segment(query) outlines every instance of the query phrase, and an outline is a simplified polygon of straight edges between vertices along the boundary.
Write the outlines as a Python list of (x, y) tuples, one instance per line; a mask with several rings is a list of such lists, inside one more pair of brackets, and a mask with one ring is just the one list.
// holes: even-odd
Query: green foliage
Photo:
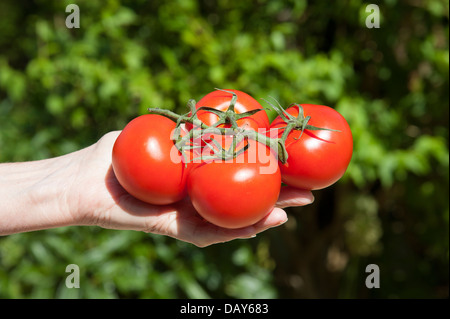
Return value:
[[(286, 106), (292, 102), (325, 104), (336, 108), (349, 121), (354, 137), (354, 157), (344, 178), (328, 190), (315, 192), (316, 202), (308, 207), (289, 210), (290, 222), (286, 226), (268, 231), (254, 240), (233, 242), (201, 249), (161, 236), (96, 228), (65, 228), (0, 237), (0, 298), (197, 298), (222, 297), (242, 298), (305, 297), (448, 297), (448, 206), (449, 164), (448, 141), (449, 94), (448, 1), (435, 0), (422, 2), (386, 0), (379, 4), (381, 15), (380, 29), (368, 29), (365, 25), (367, 3), (359, 0), (338, 2), (278, 1), (200, 2), (192, 0), (160, 1), (76, 1), (80, 8), (80, 29), (67, 29), (65, 7), (74, 1), (35, 1), (19, 5), (12, 0), (0, 1), (0, 162), (34, 160), (68, 153), (91, 144), (108, 131), (122, 129), (129, 120), (146, 112), (148, 107), (162, 107), (185, 113), (188, 99), (199, 99), (215, 87), (240, 89), (259, 99), (273, 97)], [(365, 265), (376, 262), (382, 270), (383, 289), (369, 291), (364, 287)], [(65, 267), (71, 263), (79, 264), (81, 273), (81, 289), (67, 289)], [(276, 115), (266, 103), (261, 102), (272, 119)]]
[[(80, 228), (75, 231), (68, 227), (31, 233), (12, 235), (2, 240), (0, 247), (0, 295), (4, 298), (183, 298), (208, 298), (212, 296), (243, 298), (268, 298), (275, 297), (276, 293), (271, 285), (271, 276), (267, 264), (268, 260), (260, 260), (257, 253), (267, 248), (267, 243), (261, 242), (255, 248), (246, 243), (228, 243), (222, 248), (227, 250), (229, 254), (219, 257), (213, 248), (206, 248), (206, 253), (188, 244), (153, 235), (131, 231), (116, 231), (97, 228)], [(64, 283), (68, 274), (65, 269), (68, 264), (77, 264), (80, 270), (80, 289), (68, 289)]]

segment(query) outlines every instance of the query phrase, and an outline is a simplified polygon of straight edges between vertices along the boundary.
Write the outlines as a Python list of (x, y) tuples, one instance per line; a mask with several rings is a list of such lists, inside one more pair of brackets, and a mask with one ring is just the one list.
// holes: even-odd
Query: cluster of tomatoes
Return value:
[(127, 124), (115, 142), (112, 159), (114, 172), (120, 184), (133, 196), (143, 201), (157, 205), (167, 205), (177, 202), (188, 195), (197, 212), (206, 220), (216, 225), (227, 228), (238, 228), (251, 225), (259, 221), (272, 210), (278, 198), (283, 183), (300, 189), (315, 190), (330, 186), (342, 177), (348, 166), (353, 152), (352, 135), (346, 120), (335, 110), (327, 106), (308, 104), (293, 104), (285, 110), (280, 106), (272, 105), (280, 115), (271, 122), (261, 104), (249, 95), (238, 90), (215, 90), (192, 105), (189, 113), (182, 116), (166, 110), (159, 110), (158, 114), (148, 114), (137, 117)]

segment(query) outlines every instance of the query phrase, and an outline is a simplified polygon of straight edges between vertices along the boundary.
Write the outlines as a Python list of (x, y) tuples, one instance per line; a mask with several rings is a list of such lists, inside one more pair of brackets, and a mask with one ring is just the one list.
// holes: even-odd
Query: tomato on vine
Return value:
[(278, 137), (282, 137), (289, 124), (297, 122), (296, 127), (285, 136), (285, 148), (288, 156), (286, 163), (279, 163), (283, 182), (287, 184), (301, 189), (312, 190), (322, 189), (333, 184), (343, 176), (351, 160), (353, 149), (353, 142), (351, 130), (345, 118), (334, 109), (324, 105), (304, 104), (296, 104), (286, 109), (285, 113), (280, 115), (271, 123), (271, 129), (278, 129)]
[[(279, 115), (270, 126), (267, 115), (259, 103), (247, 94), (236, 90), (217, 90), (206, 95), (197, 104), (193, 99), (188, 102), (190, 112), (180, 116), (169, 110), (149, 109), (153, 114), (143, 115), (131, 121), (123, 130), (117, 139), (113, 149), (112, 165), (119, 183), (133, 196), (147, 202), (160, 205), (173, 203), (188, 195), (196, 211), (207, 221), (224, 228), (240, 228), (255, 224), (267, 215), (274, 207), (279, 195), (282, 181), (287, 185), (308, 190), (322, 189), (331, 185), (343, 176), (352, 157), (353, 145), (352, 135), (348, 123), (337, 111), (327, 106), (310, 104), (292, 105), (286, 110), (273, 106)], [(182, 124), (189, 130), (184, 130)]]
[(186, 196), (186, 180), (190, 165), (185, 165), (183, 155), (174, 148), (174, 143), (171, 139), (176, 125), (172, 120), (160, 115), (148, 114), (137, 117), (129, 122), (118, 137), (114, 145), (112, 155), (112, 164), (115, 175), (121, 185), (128, 193), (141, 200), (153, 204), (161, 205), (174, 203)]
[[(187, 182), (188, 193), (193, 205), (199, 214), (207, 221), (224, 228), (239, 228), (249, 226), (256, 223), (268, 214), (273, 208), (278, 198), (281, 184), (281, 177), (277, 159), (268, 147), (249, 138), (247, 141), (242, 141), (236, 145), (236, 155), (228, 158), (207, 159), (190, 171)], [(233, 147), (230, 136), (216, 136), (211, 139), (218, 143), (214, 145), (229, 151), (229, 146)]]

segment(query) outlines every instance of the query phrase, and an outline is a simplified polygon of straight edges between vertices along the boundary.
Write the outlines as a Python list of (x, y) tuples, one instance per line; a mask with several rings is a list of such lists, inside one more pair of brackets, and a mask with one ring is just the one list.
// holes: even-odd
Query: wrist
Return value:
[(70, 170), (70, 183), (66, 183), (66, 199), (59, 204), (68, 214), (73, 225), (84, 226), (102, 226), (108, 210), (117, 204), (111, 194), (111, 179), (115, 179), (111, 166), (112, 148), (115, 141), (121, 131), (114, 131), (106, 134), (95, 143), (90, 146), (69, 155), (73, 164)]

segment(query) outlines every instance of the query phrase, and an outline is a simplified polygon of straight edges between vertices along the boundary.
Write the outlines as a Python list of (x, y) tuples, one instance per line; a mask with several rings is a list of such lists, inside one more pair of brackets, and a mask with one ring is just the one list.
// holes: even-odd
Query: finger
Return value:
[(252, 226), (243, 228), (235, 229), (229, 229), (220, 227), (212, 224), (204, 220), (201, 225), (196, 225), (195, 229), (188, 237), (188, 241), (199, 247), (205, 247), (213, 244), (222, 243), (237, 239), (246, 239), (251, 238), (256, 236), (255, 231)]
[(250, 226), (236, 229), (230, 229), (219, 227), (205, 221), (202, 225), (198, 225), (194, 233), (193, 234), (195, 239), (192, 243), (200, 247), (204, 247), (212, 244), (221, 243), (237, 239), (247, 239), (255, 237), (256, 234), (273, 227), (279, 226), (287, 221), (287, 216), (284, 210), (279, 208), (275, 208), (261, 220), (255, 224)]
[(295, 206), (302, 206), (310, 204), (314, 201), (314, 197), (311, 191), (299, 189), (289, 186), (282, 186), (280, 194), (278, 200), (275, 207), (283, 208)]
[(255, 224), (250, 226), (237, 229), (230, 229), (222, 228), (218, 227), (214, 233), (209, 233), (209, 237), (207, 233), (203, 233), (205, 242), (207, 243), (206, 246), (212, 244), (221, 242), (225, 242), (236, 239), (243, 239), (254, 238), (257, 234), (262, 232), (270, 228), (276, 227), (282, 225), (287, 221), (287, 217), (286, 213), (283, 209), (275, 207), (270, 213), (265, 216), (265, 217)]
[(279, 226), (283, 224), (288, 220), (286, 212), (283, 209), (275, 207), (273, 210), (262, 219), (255, 224), (247, 227), (235, 230), (237, 232), (233, 234), (234, 238), (233, 239), (239, 238), (240, 239), (254, 238), (257, 234), (269, 229), (275, 227)]
[(283, 209), (276, 207), (272, 210), (272, 212), (267, 215), (261, 220), (252, 226), (254, 229), (254, 233), (255, 235), (270, 228), (276, 227), (281, 225), (285, 223), (288, 219), (286, 212)]

